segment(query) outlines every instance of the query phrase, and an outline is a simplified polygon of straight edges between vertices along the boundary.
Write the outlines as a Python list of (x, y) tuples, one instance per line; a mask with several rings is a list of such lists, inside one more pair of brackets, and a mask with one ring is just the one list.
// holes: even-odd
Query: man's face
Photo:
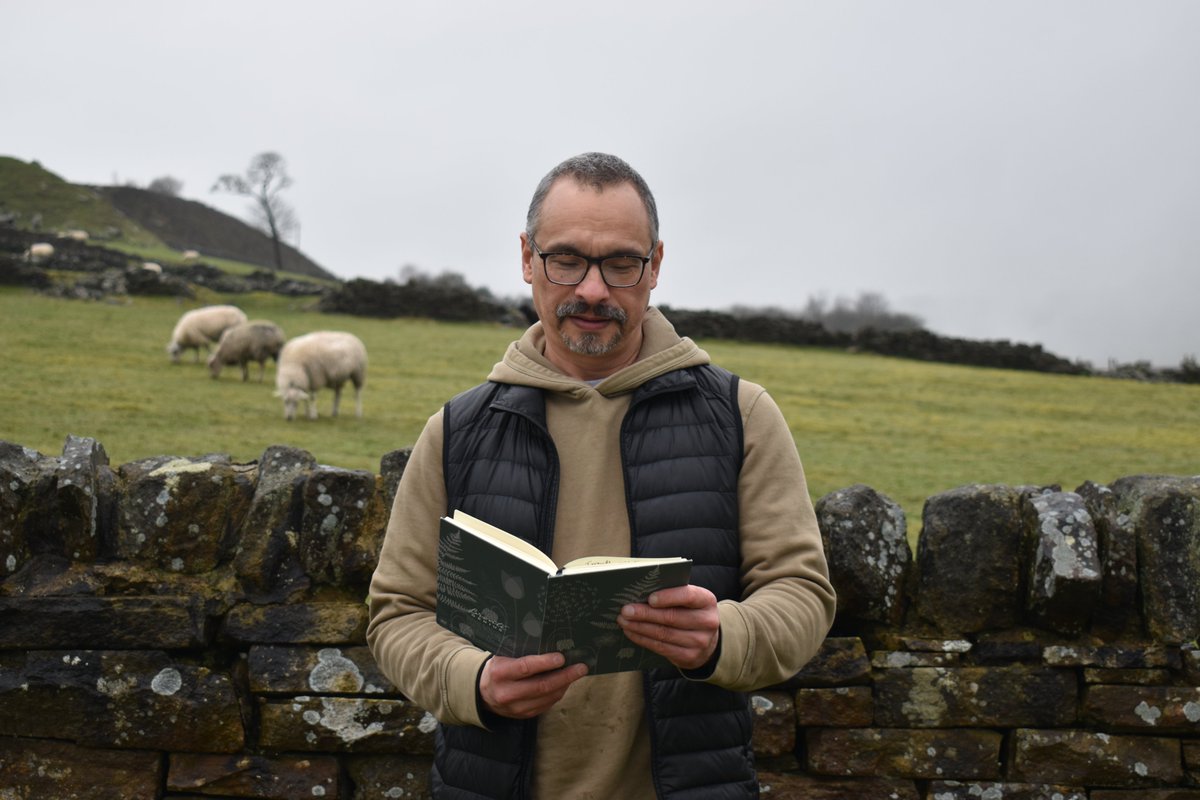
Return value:
[(585, 379), (603, 378), (636, 360), (642, 343), (641, 326), (657, 278), (663, 252), (662, 244), (651, 242), (647, 212), (635, 188), (627, 182), (598, 191), (568, 178), (561, 178), (551, 187), (542, 204), (539, 226), (533, 238), (541, 252), (565, 252), (595, 258), (623, 255), (652, 256), (639, 283), (629, 288), (611, 288), (603, 281), (598, 264), (591, 264), (582, 282), (573, 286), (551, 284), (527, 234), (521, 233), (523, 277), (532, 287), (534, 305), (547, 335), (546, 357), (568, 375)]

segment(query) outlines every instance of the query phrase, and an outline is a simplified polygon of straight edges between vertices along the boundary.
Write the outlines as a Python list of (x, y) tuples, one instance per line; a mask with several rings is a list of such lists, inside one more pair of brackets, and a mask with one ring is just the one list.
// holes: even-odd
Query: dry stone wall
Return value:
[[(222, 455), (156, 457), (113, 466), (98, 441), (70, 436), (57, 457), (0, 441), (0, 800), (60, 798), (334, 798), (364, 800), (425, 797), (434, 721), (387, 682), (364, 647), (366, 589), (407, 450), (385, 455), (378, 474), (322, 466), (305, 450), (272, 446), (255, 463), (236, 463)], [(1133, 476), (1075, 488), (985, 485), (962, 486), (927, 499), (915, 556), (908, 547), (905, 514), (888, 498), (861, 484), (831, 493), (817, 504), (839, 606), (835, 628), (811, 664), (785, 684), (754, 693), (755, 739), (765, 797), (889, 800), (1200, 800), (1200, 477)]]

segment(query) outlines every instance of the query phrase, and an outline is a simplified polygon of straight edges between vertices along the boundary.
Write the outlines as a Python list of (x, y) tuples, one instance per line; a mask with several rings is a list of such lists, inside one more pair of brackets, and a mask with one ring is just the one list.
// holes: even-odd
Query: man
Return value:
[[(832, 622), (835, 602), (800, 461), (785, 420), (765, 390), (709, 364), (709, 357), (648, 304), (664, 256), (654, 198), (640, 175), (615, 156), (588, 152), (559, 164), (537, 187), (520, 240), (523, 270), (539, 319), (506, 353), (483, 384), (453, 399), (428, 421), (405, 468), (370, 593), (369, 645), (383, 670), (405, 694), (440, 720), (432, 780), (437, 797), (641, 798), (757, 797), (746, 692), (790, 677), (814, 654)], [(688, 556), (694, 560), (691, 585), (659, 591), (645, 604), (625, 606), (618, 621), (629, 639), (666, 657), (675, 667), (586, 677), (587, 668), (556, 653), (515, 659), (492, 656), (437, 625), (434, 618), (438, 518), (457, 508), (527, 539), (560, 563), (588, 555)], [(739, 280), (743, 265), (730, 266), (729, 280)]]

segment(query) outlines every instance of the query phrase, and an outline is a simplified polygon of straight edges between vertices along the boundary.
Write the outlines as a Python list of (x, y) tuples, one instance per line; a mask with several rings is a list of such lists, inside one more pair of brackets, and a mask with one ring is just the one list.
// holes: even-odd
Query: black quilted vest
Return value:
[[(737, 483), (743, 451), (742, 428), (737, 396), (737, 377), (716, 366), (702, 366), (672, 372), (650, 380), (636, 390), (622, 425), (620, 440), (633, 552), (637, 556), (686, 556), (693, 559), (692, 583), (709, 588), (719, 600), (740, 598)], [(551, 552), (558, 494), (558, 454), (546, 427), (544, 395), (535, 388), (488, 382), (454, 397), (445, 407), (444, 469), (449, 511), (458, 508), (524, 538), (546, 552)], [(653, 783), (659, 798), (730, 799), (758, 797), (751, 745), (752, 718), (745, 694), (682, 678), (674, 668), (644, 673), (647, 720), (651, 730)], [(536, 722), (491, 718), (488, 731), (471, 726), (439, 726), (431, 783), (437, 798), (530, 798)]]

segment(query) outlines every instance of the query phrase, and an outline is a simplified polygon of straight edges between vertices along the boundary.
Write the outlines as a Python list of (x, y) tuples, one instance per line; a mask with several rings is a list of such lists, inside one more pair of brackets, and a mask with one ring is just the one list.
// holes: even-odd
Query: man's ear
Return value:
[(664, 255), (664, 246), (662, 240), (659, 240), (653, 249), (649, 266), (649, 288), (652, 289), (656, 288), (660, 266)]
[(523, 279), (526, 283), (532, 285), (534, 274), (533, 267), (534, 255), (528, 234), (525, 232), (520, 232), (522, 268)]

